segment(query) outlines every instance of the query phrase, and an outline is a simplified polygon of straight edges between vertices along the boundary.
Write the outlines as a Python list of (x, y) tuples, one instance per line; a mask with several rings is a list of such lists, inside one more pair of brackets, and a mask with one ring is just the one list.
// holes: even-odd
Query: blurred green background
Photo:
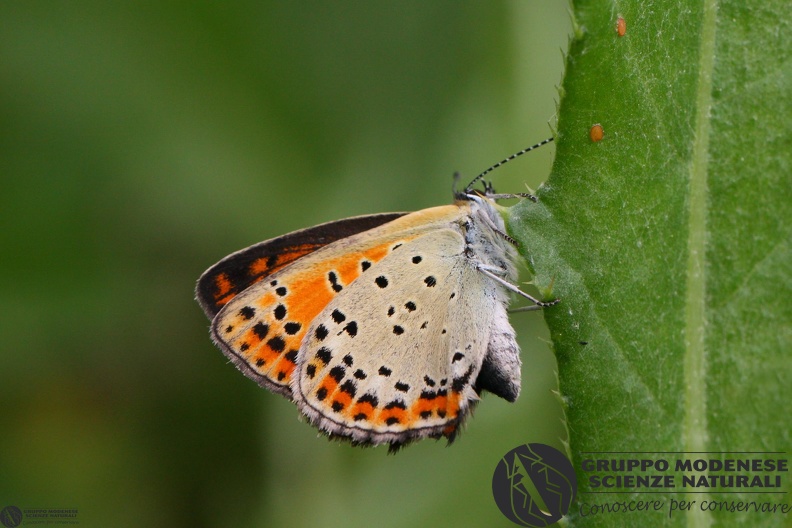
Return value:
[[(562, 446), (561, 405), (553, 394), (555, 364), (540, 313), (512, 315), (523, 351), (523, 393), (515, 405), (488, 395), (452, 448), (428, 439), (390, 457), (383, 448), (365, 450), (319, 438), (287, 400), (264, 391), (234, 369), (208, 339), (208, 322), (193, 299), (194, 282), (205, 269), (227, 254), (259, 241), (321, 222), (359, 214), (418, 209), (451, 202), (451, 174), (458, 169), (469, 178), (500, 159), (550, 135), (570, 26), (567, 2), (235, 2), (231, 3), (139, 2), (134, 3), (29, 1), (0, 3), (0, 300), (2, 339), (0, 359), (0, 507), (78, 508), (80, 526), (511, 526), (491, 500), (491, 476), (498, 461), (509, 449), (530, 441)], [(498, 190), (518, 192), (538, 185), (550, 171), (552, 145), (501, 168), (492, 176)]]

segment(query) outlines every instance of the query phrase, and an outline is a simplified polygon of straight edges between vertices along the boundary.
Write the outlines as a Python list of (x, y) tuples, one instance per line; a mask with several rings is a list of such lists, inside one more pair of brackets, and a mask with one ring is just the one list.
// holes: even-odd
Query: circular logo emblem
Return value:
[(19, 526), (22, 520), (23, 516), (22, 511), (18, 507), (14, 506), (5, 506), (0, 512), (0, 522), (4, 527), (9, 528), (13, 528)]
[(572, 465), (565, 455), (556, 449), (545, 444), (533, 443), (519, 446), (507, 453), (498, 464), (493, 475), (492, 486), (494, 499), (501, 512), (511, 521), (521, 526), (536, 528), (547, 526), (561, 519), (569, 510), (575, 498), (577, 487), (576, 476)]

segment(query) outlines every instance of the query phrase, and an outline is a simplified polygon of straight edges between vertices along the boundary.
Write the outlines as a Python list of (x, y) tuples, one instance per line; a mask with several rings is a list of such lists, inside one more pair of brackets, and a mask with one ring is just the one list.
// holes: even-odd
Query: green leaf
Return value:
[[(582, 0), (574, 3), (576, 32), (571, 43), (559, 110), (557, 153), (552, 175), (538, 193), (539, 204), (526, 201), (512, 209), (510, 228), (536, 274), (537, 287), (562, 301), (545, 311), (559, 365), (560, 390), (565, 403), (571, 453), (580, 483), (579, 504), (634, 499), (733, 500), (791, 502), (787, 495), (710, 493), (706, 495), (593, 495), (581, 463), (590, 451), (782, 451), (792, 451), (790, 388), (792, 384), (792, 251), (790, 247), (792, 219), (792, 25), (788, 3), (779, 0), (659, 2)], [(636, 513), (570, 517), (576, 526), (607, 526), (631, 523), (666, 525), (783, 525), (788, 516), (717, 511), (703, 513), (694, 508), (689, 514)], [(603, 125), (604, 140), (593, 143), (588, 130), (596, 123)], [(615, 30), (618, 15), (626, 21), (626, 34), (620, 38)], [(781, 491), (792, 491), (789, 474), (785, 472)], [(742, 456), (690, 454), (692, 458)]]

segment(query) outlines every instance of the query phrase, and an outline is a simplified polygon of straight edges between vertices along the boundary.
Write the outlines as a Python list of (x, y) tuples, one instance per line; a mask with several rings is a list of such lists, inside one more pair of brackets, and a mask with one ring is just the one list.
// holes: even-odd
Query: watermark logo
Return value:
[(30, 508), (26, 507), (20, 508), (16, 506), (11, 505), (3, 507), (0, 511), (0, 525), (6, 528), (14, 528), (18, 526), (47, 525), (79, 525), (78, 510), (74, 508)]
[(521, 526), (536, 528), (547, 526), (556, 522), (566, 515), (575, 499), (577, 484), (575, 473), (572, 464), (564, 454), (552, 447), (538, 443), (520, 445), (507, 453), (498, 464), (493, 475), (492, 486), (494, 500), (502, 513), (511, 521)]
[(22, 511), (18, 507), (14, 506), (5, 506), (0, 512), (0, 522), (4, 527), (9, 528), (14, 528), (20, 525), (23, 517)]

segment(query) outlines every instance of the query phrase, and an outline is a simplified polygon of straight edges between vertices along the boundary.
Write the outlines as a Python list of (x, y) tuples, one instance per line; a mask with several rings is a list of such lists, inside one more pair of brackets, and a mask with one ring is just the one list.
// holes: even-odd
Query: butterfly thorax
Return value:
[(515, 264), (518, 254), (513, 244), (505, 234), (506, 230), (505, 223), (495, 204), (490, 199), (477, 195), (466, 195), (470, 199), (460, 205), (468, 207), (470, 211), (462, 225), (468, 256), (483, 264), (503, 271), (502, 277), (507, 280), (513, 281), (517, 280), (517, 270)]

